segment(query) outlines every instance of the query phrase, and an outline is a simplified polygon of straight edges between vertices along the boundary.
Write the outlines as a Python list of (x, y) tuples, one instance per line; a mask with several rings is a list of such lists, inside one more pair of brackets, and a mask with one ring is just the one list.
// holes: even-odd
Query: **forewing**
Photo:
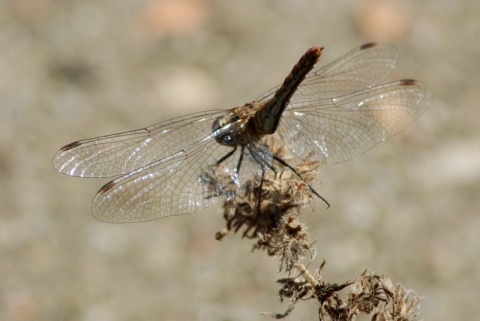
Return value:
[[(175, 215), (194, 213), (200, 208), (205, 208), (217, 202), (219, 197), (232, 197), (244, 187), (247, 180), (257, 178), (260, 172), (259, 168), (248, 155), (244, 155), (240, 173), (236, 172), (242, 152), (241, 148), (236, 149), (218, 144), (212, 135), (185, 150), (151, 164), (147, 165), (108, 183), (99, 190), (92, 204), (92, 211), (95, 217), (102, 221), (121, 223), (147, 221)], [(228, 155), (220, 165), (216, 166), (217, 162)]]
[(214, 119), (225, 113), (225, 111), (208, 111), (177, 118), (142, 129), (78, 141), (65, 146), (54, 155), (53, 164), (58, 171), (72, 176), (87, 177), (110, 177), (126, 174), (139, 168), (187, 148), (211, 133)]
[(279, 130), (279, 134), (287, 145), (301, 158), (305, 158), (310, 151), (318, 151), (320, 159), (326, 162), (339, 163), (351, 159), (354, 155), (363, 153), (379, 143), (401, 131), (411, 123), (425, 111), (432, 102), (432, 94), (430, 89), (423, 84), (414, 80), (403, 80), (367, 89), (338, 98), (292, 104), (284, 113)]
[[(341, 96), (362, 90), (378, 84), (384, 80), (391, 72), (395, 67), (398, 57), (398, 51), (393, 47), (389, 45), (380, 43), (368, 43), (350, 52), (321, 68), (316, 67), (311, 71), (300, 85), (290, 101), (292, 104), (307, 103), (327, 98), (332, 98)], [(270, 99), (280, 86), (278, 86), (263, 94), (259, 99), (262, 101)]]

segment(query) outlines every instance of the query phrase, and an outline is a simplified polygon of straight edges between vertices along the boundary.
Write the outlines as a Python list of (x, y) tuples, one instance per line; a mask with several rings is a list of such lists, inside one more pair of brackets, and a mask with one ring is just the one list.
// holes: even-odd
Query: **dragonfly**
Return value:
[(53, 166), (60, 172), (75, 177), (117, 177), (99, 189), (92, 203), (92, 213), (98, 220), (119, 223), (147, 221), (175, 215), (189, 214), (217, 203), (220, 197), (234, 198), (250, 179), (262, 180), (266, 171), (275, 170), (275, 160), (293, 170), (291, 166), (271, 151), (266, 139), (276, 133), (282, 142), (298, 159), (304, 159), (313, 153), (315, 159), (324, 163), (341, 163), (361, 154), (404, 129), (422, 114), (431, 104), (432, 94), (429, 88), (419, 81), (407, 79), (381, 84), (395, 67), (399, 53), (392, 45), (378, 43), (367, 43), (322, 67), (316, 67), (324, 48), (318, 47), (309, 48), (300, 59), (282, 84), (267, 91), (256, 100), (232, 109), (201, 112), (180, 117), (137, 130), (76, 141), (64, 146), (54, 155)]

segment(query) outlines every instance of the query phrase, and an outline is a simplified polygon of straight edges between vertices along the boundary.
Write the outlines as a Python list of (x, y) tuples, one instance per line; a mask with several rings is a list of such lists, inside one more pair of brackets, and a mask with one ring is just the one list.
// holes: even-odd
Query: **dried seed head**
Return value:
[[(285, 270), (289, 272), (304, 259), (311, 260), (316, 253), (312, 243), (308, 238), (307, 228), (301, 219), (300, 208), (309, 203), (315, 198), (310, 186), (320, 165), (318, 161), (306, 160), (298, 162), (294, 168), (295, 172), (275, 161), (273, 165), (276, 171), (267, 171), (263, 178), (259, 177), (246, 183), (243, 189), (233, 197), (226, 200), (223, 205), (226, 227), (216, 234), (216, 239), (223, 239), (231, 229), (235, 232), (242, 231), (244, 237), (258, 240), (253, 249), (265, 249), (269, 254), (278, 256), (280, 260), (280, 270)], [(290, 165), (293, 158), (288, 153), (286, 147), (277, 139), (271, 137), (268, 141), (269, 147), (276, 157), (280, 158)], [(212, 183), (211, 192), (218, 192), (218, 187)], [(211, 182), (215, 183), (219, 179), (217, 175), (216, 180), (212, 179)], [(221, 176), (221, 181), (227, 178)]]

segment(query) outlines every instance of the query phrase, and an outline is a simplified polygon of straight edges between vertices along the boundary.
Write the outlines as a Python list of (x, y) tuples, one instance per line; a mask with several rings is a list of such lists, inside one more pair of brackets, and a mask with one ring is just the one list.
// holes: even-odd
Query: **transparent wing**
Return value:
[(127, 174), (127, 173), (187, 148), (203, 138), (211, 134), (213, 120), (227, 111), (210, 111), (190, 115), (163, 122), (146, 128), (133, 131), (77, 141), (65, 146), (54, 155), (53, 165), (58, 171), (72, 176), (87, 177), (109, 177)]
[(290, 104), (284, 113), (278, 131), (283, 141), (302, 159), (306, 157), (311, 150), (318, 150), (321, 161), (339, 163), (351, 159), (354, 155), (363, 153), (374, 146), (399, 132), (410, 124), (426, 110), (432, 101), (432, 94), (429, 88), (423, 84), (414, 80), (402, 80), (331, 99)]
[[(135, 222), (151, 220), (177, 215), (193, 213), (198, 209), (208, 207), (218, 201), (217, 196), (231, 197), (243, 188), (247, 179), (256, 179), (260, 174), (260, 168), (250, 156), (244, 154), (241, 173), (236, 172), (243, 150), (239, 148), (235, 149), (218, 144), (212, 135), (186, 149), (138, 169), (108, 183), (99, 190), (92, 203), (92, 212), (96, 218), (103, 221), (119, 223)], [(218, 166), (215, 166), (216, 162), (233, 151), (233, 154)]]
[[(290, 101), (293, 104), (303, 103), (341, 96), (362, 90), (378, 84), (384, 80), (391, 72), (395, 67), (398, 57), (398, 51), (390, 45), (378, 43), (368, 43), (350, 52), (321, 68), (316, 67), (311, 71), (300, 85)], [(270, 99), (281, 86), (277, 86), (263, 94), (259, 99), (262, 101)]]

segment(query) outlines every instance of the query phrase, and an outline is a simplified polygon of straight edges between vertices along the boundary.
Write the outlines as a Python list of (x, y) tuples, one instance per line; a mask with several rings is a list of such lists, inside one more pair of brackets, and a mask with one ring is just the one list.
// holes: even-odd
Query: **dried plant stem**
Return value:
[(318, 282), (316, 279), (307, 269), (302, 263), (297, 263), (295, 267), (301, 274), (309, 283), (310, 285), (314, 287), (318, 286)]
[[(306, 160), (299, 163), (294, 170), (280, 168), (282, 164), (276, 164), (278, 173), (269, 173), (259, 179), (249, 181), (241, 192), (225, 201), (223, 208), (226, 225), (215, 237), (220, 240), (233, 230), (235, 233), (241, 231), (244, 238), (257, 240), (252, 248), (263, 250), (279, 259), (279, 272), (285, 271), (287, 276), (276, 281), (280, 285), (279, 296), (281, 302), (287, 299), (291, 302), (284, 313), (263, 313), (273, 318), (279, 319), (287, 317), (294, 309), (296, 303), (301, 300), (314, 300), (318, 302), (318, 312), (319, 320), (324, 321), (342, 320), (353, 321), (361, 314), (368, 315), (372, 321), (410, 321), (419, 320), (420, 300), (417, 294), (398, 285), (394, 287), (391, 280), (384, 276), (365, 271), (357, 278), (340, 284), (332, 283), (325, 280), (321, 276), (325, 261), (320, 266), (317, 272), (311, 273), (307, 267), (316, 255), (315, 242), (309, 240), (308, 229), (302, 220), (300, 209), (314, 199), (314, 193), (310, 185), (319, 169), (319, 162)], [(287, 159), (285, 149), (273, 138), (269, 145), (272, 151), (279, 157)], [(215, 178), (212, 182), (229, 180), (228, 174), (220, 171), (209, 175)], [(212, 185), (212, 193), (218, 191), (218, 186)]]

